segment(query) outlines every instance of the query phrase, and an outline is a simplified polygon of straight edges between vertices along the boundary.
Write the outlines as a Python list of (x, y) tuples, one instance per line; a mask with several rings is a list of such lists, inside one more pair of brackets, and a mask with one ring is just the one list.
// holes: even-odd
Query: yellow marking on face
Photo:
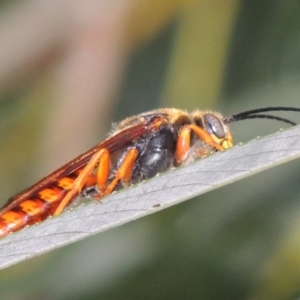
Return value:
[(234, 145), (233, 144), (231, 140), (224, 140), (222, 144), (222, 146), (226, 149), (230, 148)]

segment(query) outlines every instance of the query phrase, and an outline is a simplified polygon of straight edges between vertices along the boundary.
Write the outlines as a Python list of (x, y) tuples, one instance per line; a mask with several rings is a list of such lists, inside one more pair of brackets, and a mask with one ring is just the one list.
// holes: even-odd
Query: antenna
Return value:
[(294, 126), (298, 124), (288, 119), (282, 118), (277, 116), (266, 114), (259, 114), (263, 112), (280, 111), (291, 111), (300, 112), (300, 108), (290, 107), (285, 107), (279, 106), (277, 107), (268, 107), (250, 110), (238, 113), (227, 117), (223, 120), (225, 124), (227, 124), (238, 121), (242, 120), (249, 119), (261, 118), (270, 119), (282, 122), (287, 123), (293, 126)]

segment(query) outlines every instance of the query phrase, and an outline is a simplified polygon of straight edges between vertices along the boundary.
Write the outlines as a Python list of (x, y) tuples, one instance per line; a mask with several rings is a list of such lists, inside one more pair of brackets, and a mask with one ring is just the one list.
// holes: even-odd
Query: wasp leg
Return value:
[(111, 193), (116, 187), (119, 181), (121, 181), (125, 183), (129, 182), (132, 176), (133, 168), (136, 161), (136, 159), (139, 153), (137, 149), (133, 148), (127, 152), (125, 157), (121, 165), (117, 171), (114, 178), (107, 187), (104, 192), (104, 195), (107, 195)]
[(97, 186), (98, 186), (101, 192), (102, 192), (106, 189), (106, 185), (109, 174), (110, 168), (110, 156), (108, 150), (106, 150), (106, 152), (101, 156), (97, 170), (96, 177)]
[(178, 164), (181, 164), (185, 159), (188, 153), (190, 146), (191, 140), (190, 142), (191, 131), (194, 131), (195, 135), (196, 133), (200, 139), (205, 143), (220, 151), (224, 150), (224, 147), (215, 142), (211, 136), (203, 129), (195, 125), (191, 124), (183, 126), (183, 127), (180, 132), (178, 138), (176, 146), (175, 159)]
[(189, 147), (190, 149), (190, 144), (191, 128), (187, 126), (184, 126), (180, 131), (177, 142), (176, 147), (175, 155), (175, 159), (178, 164), (181, 164), (185, 159), (188, 153)]
[(209, 134), (203, 129), (195, 125), (188, 125), (199, 137), (204, 142), (209, 145), (216, 149), (216, 150), (220, 151), (224, 150), (224, 147), (214, 141), (210, 134)]
[[(100, 188), (105, 189), (105, 183), (107, 179), (109, 170), (109, 153), (107, 149), (102, 149), (94, 154), (91, 159), (81, 172), (74, 182), (73, 182), (72, 186), (63, 199), (55, 211), (54, 215), (58, 215), (62, 212), (72, 199), (78, 195), (82, 189), (86, 182), (98, 163), (99, 163), (99, 169), (103, 172), (97, 182), (98, 182)], [(106, 175), (106, 180), (105, 178)]]

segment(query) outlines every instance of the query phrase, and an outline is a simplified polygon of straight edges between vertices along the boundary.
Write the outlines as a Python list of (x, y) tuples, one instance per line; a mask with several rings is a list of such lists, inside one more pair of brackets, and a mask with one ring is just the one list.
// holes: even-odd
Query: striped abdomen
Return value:
[[(44, 220), (48, 217), (54, 214), (56, 209), (70, 188), (80, 172), (81, 171), (77, 171), (56, 181), (48, 187), (42, 189), (28, 199), (26, 199), (19, 203), (13, 205), (13, 201), (10, 205), (11, 206), (6, 212), (4, 207), (3, 212), (0, 216), (0, 237), (3, 237), (10, 233), (21, 229), (28, 225), (36, 224)], [(93, 176), (91, 176), (88, 181), (88, 185), (92, 185), (94, 181)]]

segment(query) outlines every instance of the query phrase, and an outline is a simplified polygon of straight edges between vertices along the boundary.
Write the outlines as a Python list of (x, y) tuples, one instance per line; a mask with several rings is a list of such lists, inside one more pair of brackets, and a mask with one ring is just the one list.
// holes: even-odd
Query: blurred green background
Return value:
[[(0, 75), (1, 100), (0, 105), (0, 169), (1, 203), (65, 162), (61, 156), (71, 159), (105, 138), (105, 132), (109, 132), (111, 123), (131, 115), (160, 107), (175, 107), (191, 110), (199, 108), (216, 110), (228, 115), (249, 109), (268, 106), (300, 106), (300, 2), (295, 0), (281, 1), (228, 1), (148, 1), (128, 1), (126, 8), (127, 26), (120, 36), (126, 40), (121, 56), (120, 73), (116, 67), (106, 106), (100, 108), (93, 101), (74, 102), (74, 110), (64, 110), (63, 97), (58, 102), (53, 91), (57, 88), (57, 76), (64, 63), (60, 51), (50, 49), (41, 62), (37, 59), (38, 71), (28, 64), (29, 70), (14, 74), (7, 85)], [(300, 294), (300, 192), (299, 183), (300, 161), (294, 161), (222, 188), (163, 211), (0, 271), (0, 299), (7, 299), (198, 299), (296, 299)], [(277, 131), (286, 125), (266, 120), (251, 120), (231, 125), (235, 141), (242, 142)], [(97, 114), (96, 128), (84, 130), (90, 115), (83, 116), (87, 122), (82, 122), (77, 114), (85, 112), (85, 105)], [(2, 5), (2, 19), (10, 19), (11, 9), (6, 3)], [(61, 141), (51, 144), (51, 139), (64, 135), (63, 142), (75, 151), (71, 154)], [(296, 114), (282, 114), (300, 123), (300, 116)], [(56, 107), (64, 117), (56, 119)], [(0, 33), (0, 40), (8, 38)], [(20, 47), (16, 53), (24, 51)], [(108, 73), (106, 68), (100, 72)]]

